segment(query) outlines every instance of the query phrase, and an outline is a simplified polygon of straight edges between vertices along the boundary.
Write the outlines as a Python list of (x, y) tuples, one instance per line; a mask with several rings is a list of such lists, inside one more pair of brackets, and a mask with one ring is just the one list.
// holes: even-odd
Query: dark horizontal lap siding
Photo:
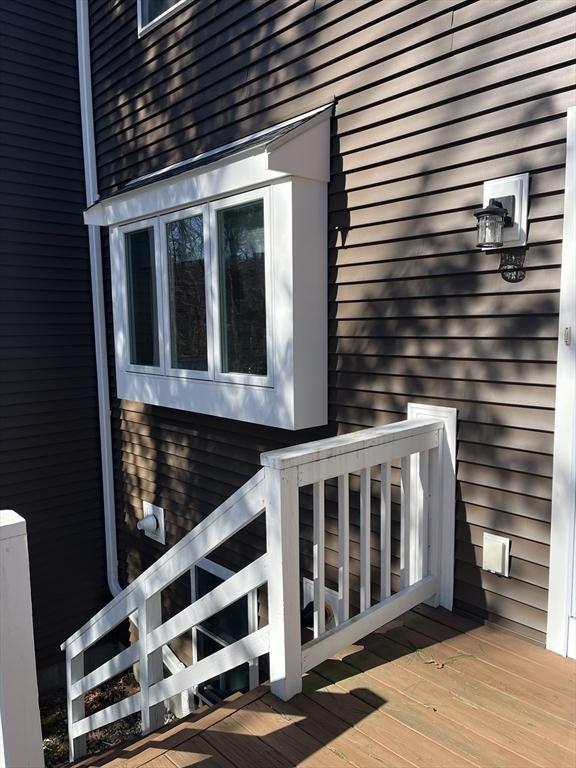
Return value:
[[(91, 0), (95, 124), (101, 193), (110, 195), (128, 181), (336, 98), (332, 128), (329, 200), (329, 379), (330, 425), (311, 434), (295, 434), (116, 400), (113, 412), (120, 537), (125, 580), (132, 577), (161, 552), (138, 536), (134, 524), (144, 498), (166, 506), (169, 543), (174, 542), (258, 469), (258, 452), (315, 437), (403, 419), (410, 400), (458, 407), (459, 425), (455, 596), (457, 609), (486, 616), (541, 641), (545, 629), (558, 305), (565, 159), (566, 108), (574, 99), (574, 9), (571, 0), (396, 1), (324, 0), (193, 2), (155, 30), (137, 39), (135, 1)], [(529, 241), (523, 282), (504, 282), (496, 256), (475, 250), (473, 210), (481, 203), (483, 180), (530, 171)], [(512, 539), (511, 579), (501, 580), (480, 570), (483, 531), (498, 531)], [(240, 563), (254, 552), (255, 537), (245, 536), (229, 557)], [(328, 547), (338, 548), (332, 512), (328, 524)], [(306, 519), (301, 532), (306, 566), (310, 533)], [(327, 576), (335, 578), (335, 553), (328, 556)], [(357, 532), (353, 531), (352, 557), (357, 558)]]
[(16, 509), (26, 520), (28, 528), (36, 650), (39, 666), (64, 659), (58, 646), (107, 600), (98, 424), (88, 245), (81, 214), (85, 203), (79, 102), (74, 0), (55, 3), (42, 0), (0, 0), (0, 403), (3, 411), (0, 438), (0, 506)]

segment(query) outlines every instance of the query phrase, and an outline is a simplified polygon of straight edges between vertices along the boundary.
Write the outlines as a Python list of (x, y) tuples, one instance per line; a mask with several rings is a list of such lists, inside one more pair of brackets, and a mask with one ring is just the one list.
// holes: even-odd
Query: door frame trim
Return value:
[[(567, 110), (567, 139), (562, 260), (561, 269), (554, 440), (549, 585), (546, 648), (564, 656), (576, 653), (573, 642), (569, 642), (574, 585), (576, 504), (576, 105)], [(565, 332), (571, 336), (566, 341)]]

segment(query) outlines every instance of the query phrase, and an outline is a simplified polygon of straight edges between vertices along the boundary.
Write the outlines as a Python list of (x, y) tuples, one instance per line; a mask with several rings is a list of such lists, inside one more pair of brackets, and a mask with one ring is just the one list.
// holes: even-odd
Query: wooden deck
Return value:
[(183, 720), (130, 745), (82, 761), (76, 765), (109, 768), (183, 768), (197, 765), (207, 768), (283, 768), (290, 766), (381, 768), (440, 768), (544, 766), (549, 768), (576, 767), (576, 662), (565, 660), (508, 633), (475, 624), (443, 611), (421, 607), (359, 642), (304, 677), (304, 692), (286, 704), (272, 696), (266, 687), (239, 696), (202, 715)]

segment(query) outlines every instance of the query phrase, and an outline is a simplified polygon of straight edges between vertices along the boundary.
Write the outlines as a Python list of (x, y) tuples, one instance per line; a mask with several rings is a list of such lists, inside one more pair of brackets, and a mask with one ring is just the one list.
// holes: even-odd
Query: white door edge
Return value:
[(576, 555), (575, 529), (576, 523), (576, 105), (567, 111), (567, 139), (565, 195), (560, 297), (553, 469), (549, 586), (546, 647), (564, 656), (576, 657), (576, 567), (575, 563)]

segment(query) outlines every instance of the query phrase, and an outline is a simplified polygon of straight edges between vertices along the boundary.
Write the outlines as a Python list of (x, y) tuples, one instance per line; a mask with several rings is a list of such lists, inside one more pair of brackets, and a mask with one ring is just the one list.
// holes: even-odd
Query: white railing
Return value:
[[(269, 652), (271, 692), (286, 700), (301, 690), (303, 674), (336, 652), (423, 601), (451, 608), (453, 567), (456, 413), (453, 409), (409, 405), (409, 420), (261, 455), (263, 469), (122, 592), (65, 643), (68, 678), (68, 716), (71, 760), (85, 753), (85, 733), (140, 710), (143, 734), (163, 725), (164, 701)], [(265, 511), (266, 517), (267, 552), (165, 622), (161, 619), (161, 591)], [(252, 631), (245, 637), (164, 679), (161, 652), (166, 644), (265, 584), (268, 592), (268, 625)], [(300, 541), (301, 489), (310, 487), (312, 499), (313, 539), (314, 638), (303, 646), (301, 639), (301, 592)], [(338, 596), (335, 628), (325, 628), (325, 526), (326, 488), (335, 496), (338, 513)], [(138, 662), (141, 691), (86, 718), (84, 710), (84, 694)], [(138, 624), (138, 642), (93, 671), (84, 675), (84, 651), (130, 616)], [(393, 584), (392, 487), (399, 462), (399, 582)], [(359, 608), (350, 610), (350, 530), (359, 530)], [(359, 500), (359, 525), (351, 527), (350, 520), (356, 496)], [(372, 597), (372, 575), (378, 573), (378, 597)], [(372, 545), (373, 527), (378, 535), (377, 554)]]
[[(261, 460), (266, 469), (267, 521), (267, 552), (274, 565), (274, 577), (268, 583), (271, 691), (286, 701), (301, 690), (302, 674), (343, 648), (424, 601), (451, 609), (452, 603), (455, 491), (456, 410), (410, 403), (406, 421), (263, 454)], [(299, 544), (300, 488), (312, 487), (314, 612), (314, 638), (302, 647), (300, 640), (300, 591)], [(335, 480), (338, 512), (338, 587), (337, 626), (325, 631), (325, 493), (328, 480)], [(354, 475), (359, 487), (359, 611), (350, 617), (350, 477)], [(394, 463), (400, 462), (400, 493), (399, 582), (397, 591), (392, 595), (391, 481)], [(376, 562), (372, 563), (372, 482), (378, 487), (379, 542)], [(379, 595), (373, 602), (371, 592), (371, 576), (373, 565), (379, 572)]]
[[(142, 730), (144, 734), (156, 729), (165, 723), (163, 701), (199, 685), (217, 675), (251, 661), (268, 652), (268, 627), (263, 627), (212, 655), (163, 679), (162, 646), (267, 582), (268, 574), (268, 558), (264, 555), (162, 624), (161, 591), (185, 573), (190, 571), (220, 545), (250, 523), (265, 510), (264, 469), (249, 481), (125, 589), (61, 646), (66, 652), (70, 761), (85, 754), (85, 737), (90, 731), (137, 712), (141, 713)], [(139, 692), (89, 716), (85, 716), (84, 698), (86, 693), (139, 662)], [(86, 650), (130, 617), (138, 626), (138, 641), (86, 675), (84, 671), (84, 655)]]

